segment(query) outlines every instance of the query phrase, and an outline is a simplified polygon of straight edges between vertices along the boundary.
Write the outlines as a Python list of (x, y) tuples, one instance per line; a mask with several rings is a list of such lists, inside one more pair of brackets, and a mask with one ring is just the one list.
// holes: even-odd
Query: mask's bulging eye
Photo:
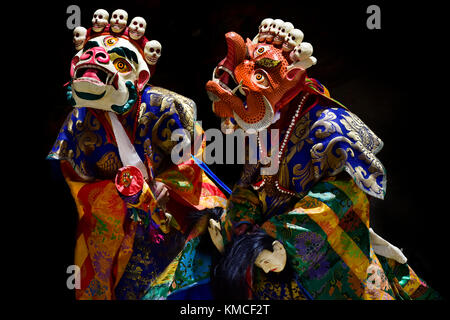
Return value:
[(253, 76), (253, 82), (260, 86), (267, 87), (268, 85), (268, 81), (264, 74), (260, 73), (261, 72), (256, 72)]
[(267, 51), (267, 47), (266, 46), (262, 46), (260, 47), (254, 52), (254, 56), (255, 58), (261, 55)]
[(121, 58), (116, 58), (113, 63), (116, 69), (121, 73), (125, 73), (131, 71), (131, 69), (132, 69), (130, 65), (125, 59)]

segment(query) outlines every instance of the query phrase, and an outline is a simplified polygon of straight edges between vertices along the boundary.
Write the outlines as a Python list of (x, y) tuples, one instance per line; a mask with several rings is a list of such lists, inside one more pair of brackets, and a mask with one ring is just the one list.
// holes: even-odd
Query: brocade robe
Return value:
[(293, 127), (291, 135), (286, 138), (286, 133), (297, 107), (296, 100), (287, 107), (281, 118), (270, 127), (280, 129), (280, 146), (285, 138), (286, 148), (280, 158), (280, 165), (277, 174), (270, 176), (260, 176), (260, 165), (246, 165), (241, 179), (234, 189), (227, 204), (227, 214), (222, 216), (222, 231), (225, 243), (232, 241), (243, 223), (251, 228), (259, 228), (283, 244), (287, 253), (287, 262), (293, 271), (292, 279), (287, 283), (264, 273), (262, 269), (253, 266), (252, 287), (253, 299), (415, 299), (438, 298), (438, 294), (419, 278), (409, 266), (376, 254), (370, 242), (369, 231), (369, 196), (383, 199), (386, 189), (386, 171), (375, 155), (382, 147), (382, 142), (359, 118), (329, 96), (328, 92), (317, 80), (307, 79), (308, 99)]
[(150, 173), (158, 180), (164, 182), (169, 188), (170, 200), (166, 207), (180, 226), (179, 230), (175, 228), (165, 235), (149, 217), (150, 213), (128, 206), (119, 196), (114, 183), (114, 179), (118, 169), (122, 167), (116, 142), (109, 118), (105, 116), (105, 112), (88, 108), (76, 108), (68, 116), (48, 157), (50, 159), (61, 160), (62, 171), (76, 204), (79, 217), (75, 255), (75, 264), (81, 268), (81, 288), (76, 290), (76, 299), (139, 299), (183, 248), (186, 240), (195, 237), (197, 232), (195, 227), (190, 235), (185, 234), (188, 222), (185, 218), (189, 212), (225, 205), (225, 196), (191, 159), (178, 165), (173, 164), (170, 156), (172, 149), (179, 141), (171, 141), (171, 133), (177, 129), (186, 129), (193, 139), (195, 129), (201, 133), (201, 128), (195, 125), (196, 109), (194, 101), (162, 88), (148, 86), (143, 91), (141, 99), (128, 113), (118, 116), (136, 151)]

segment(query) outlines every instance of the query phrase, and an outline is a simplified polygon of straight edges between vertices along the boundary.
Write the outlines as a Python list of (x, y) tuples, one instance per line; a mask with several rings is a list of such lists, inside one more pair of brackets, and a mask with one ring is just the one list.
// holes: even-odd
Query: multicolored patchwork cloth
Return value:
[(184, 247), (185, 243), (198, 235), (198, 231), (195, 227), (190, 234), (185, 234), (188, 228), (187, 214), (192, 211), (221, 206), (225, 206), (225, 196), (194, 162), (190, 159), (178, 165), (173, 165), (170, 156), (171, 150), (179, 142), (171, 140), (171, 133), (177, 129), (186, 129), (192, 137), (202, 129), (195, 125), (195, 105), (193, 101), (163, 88), (149, 87), (144, 89), (140, 103), (127, 113), (118, 117), (137, 153), (150, 172), (154, 173), (155, 179), (168, 185), (171, 200), (167, 205), (167, 211), (171, 213), (178, 225), (167, 233), (162, 232), (150, 217), (151, 213), (127, 205), (117, 192), (114, 182), (115, 175), (122, 165), (110, 121), (103, 111), (86, 108), (76, 108), (68, 116), (48, 157), (50, 159), (61, 160), (61, 168), (76, 204), (79, 216), (75, 254), (75, 264), (81, 267), (81, 288), (76, 290), (76, 299), (140, 299), (148, 287), (166, 268)]
[(214, 298), (210, 287), (210, 272), (212, 264), (211, 252), (216, 248), (200, 248), (201, 245), (210, 240), (204, 238), (209, 236), (207, 230), (208, 220), (206, 214), (197, 225), (197, 235), (203, 235), (190, 238), (186, 243), (185, 247), (166, 269), (148, 288), (142, 299), (147, 300), (210, 300)]
[(284, 244), (288, 255), (288, 261), (296, 274), (290, 283), (277, 282), (275, 277), (268, 278), (260, 268), (254, 269), (254, 296), (259, 299), (306, 299), (309, 293), (312, 299), (364, 299), (368, 300), (415, 299), (438, 298), (437, 293), (418, 277), (408, 265), (375, 254), (370, 242), (369, 231), (369, 203), (367, 197), (350, 177), (341, 174), (336, 177), (331, 177), (314, 185), (306, 196), (297, 202), (292, 209), (285, 213), (277, 215), (262, 223), (261, 228)]
[[(380, 198), (384, 197), (386, 186), (385, 170), (375, 155), (382, 147), (382, 141), (358, 118), (344, 107), (328, 97), (328, 91), (315, 80), (309, 79), (311, 93), (317, 92), (307, 110), (296, 124), (281, 160), (279, 173), (273, 176), (263, 176), (259, 174), (260, 165), (246, 165), (241, 178), (227, 202), (226, 213), (221, 217), (222, 233), (225, 244), (233, 241), (237, 229), (243, 224), (265, 231), (269, 235), (283, 243), (288, 255), (288, 268), (293, 271), (289, 281), (272, 273), (266, 274), (260, 268), (252, 267), (251, 285), (252, 299), (302, 300), (307, 299), (439, 299), (440, 295), (418, 277), (407, 264), (376, 254), (371, 244), (369, 218), (369, 195)], [(143, 299), (213, 299), (210, 284), (211, 256), (199, 249), (200, 242), (210, 240), (198, 237), (191, 240), (147, 291)], [(281, 118), (277, 125), (283, 140), (287, 126)], [(207, 221), (200, 225), (200, 233), (205, 232)]]

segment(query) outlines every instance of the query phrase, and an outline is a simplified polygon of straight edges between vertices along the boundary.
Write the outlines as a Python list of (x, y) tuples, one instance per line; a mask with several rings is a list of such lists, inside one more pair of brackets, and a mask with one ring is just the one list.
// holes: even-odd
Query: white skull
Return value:
[(295, 47), (301, 43), (304, 37), (304, 35), (302, 31), (294, 28), (288, 34), (282, 46), (283, 51), (292, 51)]
[(277, 35), (279, 30), (278, 29), (284, 22), (283, 20), (279, 19), (274, 19), (270, 25), (269, 29), (269, 33), (266, 39), (266, 40), (271, 41), (272, 41), (275, 36)]
[(162, 47), (160, 43), (156, 40), (152, 40), (148, 42), (147, 42), (145, 46), (144, 51), (145, 59), (149, 65), (155, 65), (160, 57), (161, 55), (161, 51)]
[(261, 23), (259, 27), (259, 36), (258, 40), (259, 42), (263, 42), (266, 38), (268, 34), (270, 26), (270, 25), (273, 21), (273, 19), (269, 18), (265, 18)]
[(136, 17), (134, 18), (133, 18), (129, 25), (129, 33), (130, 37), (134, 40), (138, 40), (144, 35), (146, 28), (147, 23), (146, 22), (144, 18), (140, 17)]
[(108, 23), (109, 18), (109, 14), (106, 10), (102, 9), (97, 9), (94, 13), (92, 20), (92, 28), (94, 32), (102, 32), (105, 27)]
[(127, 25), (128, 15), (126, 11), (121, 9), (116, 9), (112, 14), (110, 21), (112, 31), (118, 33), (123, 31)]
[(290, 53), (290, 56), (291, 60), (295, 62), (304, 60), (308, 58), (312, 55), (313, 51), (313, 48), (311, 44), (307, 42), (302, 42), (300, 45), (296, 46), (294, 50)]
[(273, 41), (273, 43), (278, 45), (283, 43), (286, 37), (291, 30), (295, 28), (294, 27), (292, 23), (288, 22), (284, 22), (278, 29), (279, 30)]
[(81, 26), (79, 26), (75, 28), (73, 32), (73, 41), (76, 50), (80, 50), (83, 48), (86, 37), (87, 30), (83, 27)]
[[(316, 64), (317, 63), (317, 59), (315, 57), (311, 56), (303, 60), (293, 63), (291, 66), (304, 69), (305, 70), (310, 67)], [(289, 66), (288, 69), (289, 71)]]

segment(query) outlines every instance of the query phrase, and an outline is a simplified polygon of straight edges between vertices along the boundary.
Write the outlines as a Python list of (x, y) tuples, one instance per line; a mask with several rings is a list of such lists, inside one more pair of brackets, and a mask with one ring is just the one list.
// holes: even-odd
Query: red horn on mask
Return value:
[[(229, 32), (225, 34), (225, 38), (227, 43), (228, 50), (227, 55), (218, 65), (218, 69), (220, 67), (224, 67), (232, 73), (237, 65), (241, 63), (245, 58), (246, 52), (246, 48), (245, 43), (242, 37), (238, 34), (234, 32)], [(219, 78), (220, 81), (227, 84), (230, 76), (228, 72), (224, 72)]]

